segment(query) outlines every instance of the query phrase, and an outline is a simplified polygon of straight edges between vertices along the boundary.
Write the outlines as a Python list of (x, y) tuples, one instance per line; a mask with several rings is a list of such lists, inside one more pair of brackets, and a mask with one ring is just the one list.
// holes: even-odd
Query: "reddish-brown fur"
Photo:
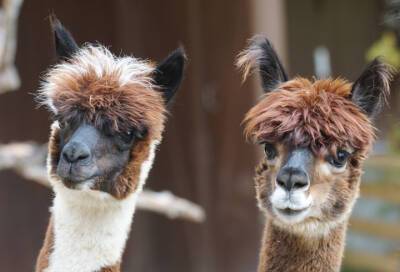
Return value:
[(44, 271), (44, 269), (48, 267), (50, 254), (51, 254), (52, 248), (54, 244), (54, 239), (53, 220), (51, 216), (47, 229), (44, 243), (40, 251), (37, 261), (36, 265), (36, 269), (35, 271), (39, 272)]
[[(70, 122), (85, 121), (92, 123), (101, 129), (105, 127), (117, 131), (127, 131), (133, 128), (139, 130), (148, 129), (150, 134), (156, 138), (160, 138), (163, 127), (166, 112), (164, 102), (161, 93), (154, 89), (157, 87), (149, 88), (152, 85), (144, 85), (133, 80), (132, 83), (122, 85), (119, 81), (119, 76), (118, 71), (111, 71), (100, 77), (96, 73), (93, 68), (78, 76), (69, 74), (51, 73), (47, 80), (51, 82), (54, 87), (51, 93), (47, 95), (45, 99), (51, 99), (57, 111), (57, 117), (64, 121)], [(71, 64), (63, 64), (79, 66), (79, 59), (77, 60), (71, 60)]]
[[(287, 148), (294, 147), (309, 147), (318, 159), (313, 168), (311, 193), (317, 195), (322, 193), (315, 192), (315, 187), (328, 193), (320, 197), (328, 199), (320, 208), (322, 212), (319, 218), (310, 218), (305, 224), (321, 222), (340, 222), (332, 228), (328, 235), (319, 237), (310, 237), (292, 233), (286, 229), (282, 229), (271, 223), (276, 220), (268, 199), (276, 187), (273, 182), (277, 169), (269, 169), (267, 162), (263, 161), (257, 171), (256, 180), (256, 190), (259, 203), (268, 216), (260, 256), (259, 271), (339, 271), (344, 245), (344, 239), (347, 221), (341, 223), (339, 218), (352, 208), (353, 201), (358, 195), (361, 170), (361, 163), (369, 150), (374, 138), (374, 128), (367, 117), (349, 98), (351, 90), (351, 84), (341, 79), (311, 81), (302, 78), (298, 78), (279, 85), (277, 90), (269, 93), (254, 107), (249, 111), (244, 120), (246, 137), (256, 142), (280, 143)], [(337, 176), (325, 176), (318, 172), (317, 162), (324, 160), (324, 156), (335, 153), (336, 149), (347, 147), (355, 149), (347, 170), (344, 174)]]
[[(267, 217), (258, 270), (259, 272), (304, 271), (308, 272), (339, 271), (344, 247), (345, 236), (348, 219), (355, 201), (358, 196), (362, 164), (368, 153), (375, 137), (375, 130), (369, 118), (379, 112), (389, 94), (390, 84), (394, 71), (380, 60), (376, 59), (369, 64), (355, 83), (351, 84), (342, 79), (310, 80), (303, 78), (289, 79), (271, 43), (264, 37), (256, 36), (250, 40), (249, 47), (239, 55), (237, 66), (243, 70), (244, 80), (254, 69), (260, 72), (262, 87), (266, 93), (259, 103), (248, 112), (244, 120), (246, 138), (256, 143), (265, 144), (266, 155), (257, 169), (255, 181), (258, 204)], [(305, 182), (298, 188), (288, 187), (289, 182), (294, 183), (302, 180), (299, 176), (292, 178), (295, 171), (302, 173)], [(313, 157), (298, 157), (295, 165), (287, 163), (293, 156), (294, 150)], [(288, 216), (287, 210), (295, 213)]]
[[(258, 143), (268, 142), (274, 144), (279, 151), (280, 161), (284, 161), (289, 150), (295, 147), (304, 147), (309, 148), (314, 152), (315, 162), (312, 168), (310, 193), (319, 204), (321, 212), (318, 218), (311, 217), (302, 222), (300, 227), (294, 226), (281, 226), (273, 210), (269, 199), (275, 189), (274, 180), (281, 165), (269, 166), (267, 161), (263, 160), (257, 169), (255, 178), (257, 197), (260, 207), (266, 213), (267, 219), (260, 255), (259, 272), (282, 271), (339, 271), (343, 253), (348, 214), (358, 196), (362, 162), (365, 158), (375, 137), (374, 128), (366, 115), (350, 100), (351, 84), (341, 79), (333, 80), (318, 80), (312, 81), (302, 78), (297, 78), (290, 81), (283, 83), (275, 90), (266, 94), (261, 101), (248, 112), (244, 120), (246, 137)], [(341, 174), (324, 174), (319, 171), (320, 164), (326, 163), (325, 157), (336, 153), (336, 149), (349, 148), (353, 150), (347, 169)], [(307, 224), (329, 226), (328, 234), (320, 236), (307, 233)], [(298, 229), (303, 229), (304, 233), (299, 233)]]
[(285, 142), (296, 147), (304, 146), (309, 147), (317, 154), (327, 150), (331, 151), (341, 147), (350, 146), (356, 149), (364, 149), (368, 150), (374, 138), (374, 128), (367, 117), (349, 98), (351, 90), (351, 84), (341, 79), (331, 80), (320, 80), (312, 81), (302, 78), (297, 78), (282, 84), (278, 89), (265, 95), (263, 99), (247, 113), (244, 121), (246, 137), (256, 142)]

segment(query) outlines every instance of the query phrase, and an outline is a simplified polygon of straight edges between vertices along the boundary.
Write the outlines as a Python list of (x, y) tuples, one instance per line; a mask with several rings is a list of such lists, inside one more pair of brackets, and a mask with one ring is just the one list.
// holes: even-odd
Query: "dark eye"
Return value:
[(134, 137), (134, 131), (132, 130), (128, 130), (130, 131), (123, 132), (119, 134), (119, 136), (124, 142), (128, 143), (132, 141)]
[(327, 159), (330, 164), (338, 168), (339, 168), (343, 167), (346, 163), (348, 158), (350, 155), (350, 153), (344, 150), (338, 150), (336, 154), (336, 156), (329, 156), (328, 159)]
[(264, 149), (267, 160), (273, 160), (277, 155), (277, 151), (275, 147), (273, 147), (275, 146), (269, 143), (265, 143), (264, 145)]
[(67, 123), (65, 121), (59, 120), (58, 119), (59, 128), (61, 129), (65, 129), (67, 127)]

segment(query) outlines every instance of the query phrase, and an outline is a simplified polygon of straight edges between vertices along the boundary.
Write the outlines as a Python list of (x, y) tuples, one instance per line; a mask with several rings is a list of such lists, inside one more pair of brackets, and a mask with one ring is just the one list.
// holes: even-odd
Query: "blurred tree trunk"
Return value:
[(235, 69), (233, 64), (237, 53), (244, 48), (246, 40), (250, 37), (250, 4), (244, 1), (182, 0), (164, 2), (156, 1), (144, 1), (139, 4), (120, 0), (116, 11), (119, 31), (114, 46), (144, 57), (151, 57), (160, 60), (181, 43), (186, 48), (189, 62), (184, 83), (172, 108), (172, 113), (161, 149), (156, 159), (156, 166), (150, 177), (148, 184), (152, 189), (170, 189), (186, 198), (191, 199), (205, 208), (207, 213), (207, 220), (204, 224), (198, 225), (176, 221), (172, 222), (149, 214), (143, 214), (136, 217), (132, 235), (124, 261), (125, 271), (255, 271), (258, 255), (259, 236), (258, 211), (255, 204), (252, 178), (255, 153), (251, 146), (244, 143), (240, 123), (245, 113), (253, 103), (254, 92), (250, 91), (250, 83), (242, 87), (240, 81), (241, 76)]
[[(21, 12), (16, 63), (20, 73), (22, 86), (18, 92), (0, 95), (1, 121), (0, 142), (32, 140), (43, 143), (47, 141), (49, 130), (48, 114), (42, 109), (36, 111), (31, 93), (38, 87), (40, 74), (55, 61), (47, 17), (52, 10), (71, 31), (79, 42), (96, 41), (112, 46), (110, 50), (159, 61), (181, 43), (186, 48), (189, 60), (185, 81), (172, 108), (164, 140), (156, 157), (156, 163), (151, 173), (146, 187), (156, 190), (168, 190), (203, 206), (207, 213), (207, 220), (203, 225), (176, 220), (169, 220), (158, 215), (139, 211), (135, 216), (132, 233), (123, 261), (124, 271), (198, 271), (217, 272), (255, 271), (257, 263), (259, 240), (261, 233), (259, 215), (255, 200), (252, 177), (255, 164), (255, 149), (244, 142), (240, 123), (246, 111), (252, 106), (255, 95), (252, 84), (240, 85), (241, 75), (235, 70), (234, 61), (238, 52), (245, 47), (246, 41), (251, 35), (250, 3), (246, 1), (181, 0), (161, 1), (134, 1), (124, 0), (108, 1), (44, 0), (39, 4), (29, 0), (25, 2)], [(34, 183), (30, 183), (10, 172), (1, 172), (0, 209), (0, 262), (4, 271), (31, 271), (43, 240), (48, 219), (51, 194), (49, 190)]]

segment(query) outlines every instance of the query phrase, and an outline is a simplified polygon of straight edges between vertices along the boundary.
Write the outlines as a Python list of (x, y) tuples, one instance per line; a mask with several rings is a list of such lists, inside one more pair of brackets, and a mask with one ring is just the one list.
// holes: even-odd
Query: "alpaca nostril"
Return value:
[(86, 154), (82, 154), (78, 156), (77, 161), (87, 159), (89, 156), (89, 154), (85, 153)]
[(295, 189), (302, 189), (308, 186), (308, 183), (306, 179), (301, 179), (303, 180), (296, 180), (298, 181), (294, 182), (293, 187)]
[(285, 182), (281, 180), (278, 178), (277, 177), (276, 183), (277, 181), (277, 185), (283, 188), (285, 188), (286, 187)]

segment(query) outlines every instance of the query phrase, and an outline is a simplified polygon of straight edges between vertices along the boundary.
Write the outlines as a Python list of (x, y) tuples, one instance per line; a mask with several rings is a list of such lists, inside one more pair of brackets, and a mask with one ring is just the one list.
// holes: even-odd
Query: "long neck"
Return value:
[(331, 230), (326, 236), (320, 237), (313, 237), (311, 236), (303, 237), (293, 234), (274, 225), (267, 221), (264, 233), (259, 265), (258, 272), (299, 271), (318, 271), (335, 272), (339, 272), (343, 253), (346, 228), (347, 223), (342, 223)]
[(136, 190), (123, 200), (119, 200), (104, 192), (89, 190), (84, 191), (68, 189), (59, 182), (52, 182), (56, 194), (51, 210), (52, 214), (46, 235), (46, 239), (37, 261), (36, 272), (68, 272), (72, 271), (89, 272), (119, 272), (121, 259), (129, 233), (135, 210), (137, 198), (141, 191), (153, 161), (156, 143), (152, 143), (146, 160), (141, 165), (139, 177), (139, 185)]
[[(48, 266), (42, 272), (53, 272), (80, 271), (84, 272), (105, 271), (110, 267), (116, 267), (114, 271), (119, 271), (119, 265), (123, 253), (130, 229), (135, 208), (136, 195), (132, 195), (128, 199), (114, 203), (87, 205), (81, 203), (77, 204), (57, 193), (54, 202), (52, 210), (52, 221), (46, 239), (51, 241), (52, 246), (49, 250), (48, 259)], [(83, 197), (90, 198), (90, 196), (82, 196)]]

